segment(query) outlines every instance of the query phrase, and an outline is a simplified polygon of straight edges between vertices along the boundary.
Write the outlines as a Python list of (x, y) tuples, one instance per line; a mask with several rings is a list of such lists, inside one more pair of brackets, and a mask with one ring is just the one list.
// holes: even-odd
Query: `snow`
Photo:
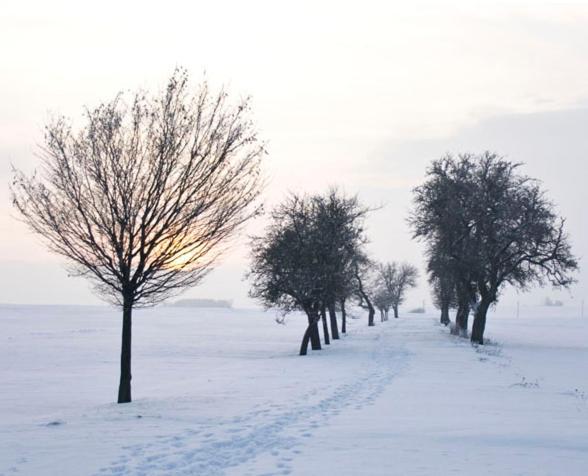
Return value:
[(288, 318), (287, 325), (276, 325), (273, 312), (162, 307), (134, 312), (133, 343), (133, 404), (114, 404), (118, 384), (120, 312), (105, 307), (63, 306), (5, 306), (0, 306), (0, 385), (0, 475), (49, 475), (212, 475), (313, 474), (356, 475), (586, 475), (588, 470), (588, 322), (566, 308), (528, 308), (517, 318), (512, 310), (498, 310), (488, 317), (489, 345), (475, 348), (437, 324), (437, 314), (406, 314), (368, 329), (365, 316), (349, 322), (349, 334), (322, 351), (303, 357), (296, 356), (305, 321), (301, 315)]

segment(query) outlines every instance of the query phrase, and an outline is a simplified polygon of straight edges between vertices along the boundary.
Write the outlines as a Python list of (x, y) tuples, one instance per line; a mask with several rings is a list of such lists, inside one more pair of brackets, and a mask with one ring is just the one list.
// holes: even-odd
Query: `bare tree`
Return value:
[(404, 303), (406, 296), (406, 292), (410, 289), (416, 287), (418, 276), (418, 271), (416, 267), (408, 263), (399, 264), (398, 266), (397, 276), (393, 288), (393, 300), (392, 305), (394, 312), (394, 317), (399, 318), (399, 306)]
[(433, 162), (428, 171), (428, 180), (414, 190), (414, 208), (409, 219), (415, 238), (425, 240), (428, 244), (429, 273), (433, 265), (435, 275), (451, 275), (455, 282), (457, 305), (455, 324), (452, 328), (452, 333), (467, 337), (470, 309), (476, 295), (473, 275), (475, 268), (480, 261), (470, 235), (472, 225), (469, 221), (467, 211), (471, 208), (477, 194), (475, 186), (467, 177), (471, 175), (476, 166), (475, 160), (468, 158), (457, 162), (450, 155)]
[[(276, 307), (287, 313), (296, 309), (304, 311), (308, 319), (308, 325), (301, 342), (300, 355), (306, 355), (309, 341), (313, 350), (321, 349), (317, 322), (321, 319), (325, 344), (330, 344), (330, 333), (334, 340), (338, 338), (335, 304), (339, 302), (342, 314), (345, 314), (345, 302), (352, 287), (354, 264), (365, 241), (363, 234), (363, 219), (368, 210), (360, 206), (356, 197), (348, 198), (334, 189), (324, 195), (302, 196), (293, 194), (272, 211), (270, 222), (263, 236), (254, 237), (252, 241), (252, 258), (251, 269), (248, 275), (252, 283), (250, 296), (259, 300), (267, 307)], [(326, 312), (329, 312), (331, 334)]]
[(300, 349), (300, 355), (306, 355), (309, 342), (313, 351), (321, 349), (318, 327), (323, 293), (323, 282), (322, 269), (315, 244), (316, 236), (313, 219), (312, 202), (309, 198), (293, 194), (271, 212), (270, 222), (264, 235), (252, 238), (251, 269), (247, 276), (252, 282), (250, 296), (259, 300), (268, 308), (276, 307), (287, 313), (297, 309), (307, 313), (308, 325), (303, 336)]
[(416, 280), (418, 276), (418, 270), (413, 266), (407, 263), (401, 264), (393, 262), (381, 264), (377, 266), (377, 279), (378, 283), (383, 289), (390, 307), (393, 309), (395, 318), (399, 317), (399, 307), (404, 301), (407, 290), (416, 286)]
[[(336, 316), (336, 303), (347, 297), (352, 274), (352, 266), (355, 258), (367, 241), (364, 235), (364, 218), (370, 210), (362, 205), (356, 196), (347, 197), (342, 192), (335, 188), (331, 188), (326, 194), (312, 196), (315, 217), (317, 256), (323, 268), (322, 273), (324, 277), (323, 286), (324, 291), (323, 302), (326, 311), (328, 309), (332, 340), (339, 340), (339, 334)], [(342, 304), (342, 313), (345, 308)], [(325, 336), (327, 331), (325, 326)]]
[(572, 253), (568, 237), (564, 229), (565, 220), (557, 215), (554, 205), (547, 198), (537, 181), (518, 173), (520, 164), (514, 164), (496, 155), (486, 153), (480, 158), (474, 179), (479, 191), (470, 215), (475, 226), (472, 231), (473, 240), (484, 265), (476, 267), (475, 284), (480, 300), (476, 307), (471, 338), (472, 342), (482, 344), (488, 308), (497, 301), (501, 288), (508, 284), (524, 289), (534, 283), (543, 284), (547, 282), (557, 287), (567, 287), (575, 281), (572, 276), (579, 266)]
[(554, 286), (567, 287), (574, 281), (572, 274), (578, 267), (564, 229), (565, 221), (558, 216), (553, 205), (546, 197), (538, 182), (517, 172), (522, 164), (512, 163), (493, 153), (486, 152), (479, 155), (464, 154), (456, 158), (449, 156), (434, 162), (428, 172), (428, 181), (415, 190), (415, 207), (410, 220), (416, 237), (431, 243), (441, 244), (442, 253), (450, 259), (451, 272), (456, 278), (458, 305), (458, 319), (462, 308), (467, 330), (467, 317), (471, 303), (475, 303), (475, 313), (471, 341), (482, 345), (487, 313), (490, 306), (497, 301), (501, 289), (509, 284), (523, 289), (534, 283), (550, 282)]
[(28, 226), (43, 239), (51, 251), (65, 257), (73, 271), (92, 280), (99, 296), (123, 308), (121, 367), (118, 403), (131, 402), (131, 344), (132, 308), (153, 305), (198, 283), (211, 268), (222, 251), (226, 240), (259, 210), (250, 206), (260, 193), (261, 186), (259, 166), (264, 150), (251, 123), (247, 99), (235, 106), (229, 105), (226, 92), (212, 93), (205, 82), (193, 92), (189, 89), (188, 73), (176, 69), (163, 92), (153, 96), (139, 91), (127, 104), (122, 95), (91, 110), (86, 110), (86, 124), (76, 133), (63, 117), (47, 125), (40, 173), (29, 176), (15, 170), (12, 192), (14, 205)]
[(381, 322), (387, 321), (390, 308), (392, 304), (388, 290), (379, 282), (375, 287), (373, 293), (373, 304), (380, 312), (380, 316)]

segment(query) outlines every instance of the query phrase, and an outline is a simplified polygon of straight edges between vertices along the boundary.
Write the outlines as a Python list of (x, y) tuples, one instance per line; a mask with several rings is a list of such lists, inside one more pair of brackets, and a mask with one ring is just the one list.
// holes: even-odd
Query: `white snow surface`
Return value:
[(0, 475), (534, 475), (588, 475), (588, 320), (571, 315), (563, 308), (535, 308), (516, 318), (512, 312), (490, 314), (487, 329), (488, 345), (475, 347), (438, 324), (436, 314), (406, 314), (368, 329), (365, 316), (350, 321), (347, 336), (305, 357), (296, 355), (306, 319), (299, 315), (289, 317), (285, 326), (276, 323), (272, 312), (160, 307), (133, 313), (133, 404), (114, 404), (118, 382), (121, 322), (120, 311), (102, 307), (0, 305)]

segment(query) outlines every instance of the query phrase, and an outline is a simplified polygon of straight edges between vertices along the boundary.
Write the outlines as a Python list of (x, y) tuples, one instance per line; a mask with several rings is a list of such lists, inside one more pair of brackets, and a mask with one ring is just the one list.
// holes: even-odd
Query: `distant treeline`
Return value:
[(168, 305), (174, 307), (185, 307), (208, 308), (232, 308), (232, 301), (226, 300), (204, 299), (182, 299)]

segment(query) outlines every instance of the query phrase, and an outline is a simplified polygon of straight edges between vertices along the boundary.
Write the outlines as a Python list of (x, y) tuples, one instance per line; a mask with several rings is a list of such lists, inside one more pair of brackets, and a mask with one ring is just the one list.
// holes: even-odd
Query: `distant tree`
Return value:
[(338, 330), (335, 305), (339, 301), (343, 315), (350, 287), (349, 281), (353, 279), (353, 265), (355, 258), (365, 241), (362, 222), (367, 210), (361, 206), (355, 197), (349, 198), (334, 189), (324, 195), (304, 196), (292, 195), (273, 211), (265, 235), (252, 238), (252, 265), (248, 275), (252, 282), (250, 296), (260, 300), (267, 307), (278, 307), (286, 313), (296, 309), (304, 311), (307, 315), (308, 325), (302, 340), (300, 354), (306, 356), (309, 340), (314, 351), (320, 349), (318, 322), (322, 320), (325, 344), (331, 343), (326, 314), (328, 310), (333, 338), (338, 338)]
[(422, 185), (414, 190), (414, 208), (409, 219), (415, 238), (425, 240), (428, 245), (428, 265), (430, 276), (432, 272), (438, 275), (450, 276), (454, 279), (457, 304), (455, 324), (451, 332), (467, 338), (468, 319), (472, 302), (475, 301), (475, 288), (472, 274), (475, 267), (479, 262), (477, 251), (469, 237), (471, 224), (467, 218), (467, 210), (471, 208), (476, 196), (475, 186), (467, 179), (475, 168), (475, 160), (467, 158), (458, 162), (449, 156), (433, 162), (428, 171), (428, 180)]
[(312, 350), (321, 350), (318, 323), (320, 318), (323, 278), (320, 267), (315, 244), (316, 236), (313, 220), (312, 202), (306, 197), (292, 195), (271, 212), (269, 224), (264, 235), (252, 238), (251, 267), (248, 276), (251, 282), (250, 296), (261, 301), (267, 308), (274, 307), (280, 308), (285, 314), (294, 310), (300, 310), (306, 313), (308, 320), (308, 325), (303, 336), (300, 349), (300, 355), (306, 355), (310, 340)]
[(377, 281), (383, 289), (390, 307), (393, 309), (395, 318), (399, 318), (399, 307), (404, 301), (407, 290), (416, 286), (416, 280), (418, 276), (418, 272), (416, 268), (409, 264), (401, 264), (394, 262), (381, 264), (377, 268)]
[(563, 301), (559, 300), (554, 300), (550, 299), (552, 298), (546, 297), (544, 301), (544, 306), (551, 307), (559, 307), (563, 306)]
[(369, 210), (361, 204), (356, 196), (348, 197), (334, 187), (324, 195), (318, 194), (312, 197), (315, 215), (314, 219), (316, 228), (317, 238), (316, 243), (318, 248), (317, 253), (321, 264), (324, 268), (322, 272), (324, 278), (323, 287), (324, 291), (323, 305), (329, 315), (331, 335), (334, 340), (339, 339), (338, 326), (336, 316), (336, 304), (348, 296), (353, 264), (356, 257), (361, 251), (367, 240), (364, 234), (364, 220)]
[(373, 297), (373, 304), (380, 312), (380, 316), (381, 322), (387, 321), (390, 308), (392, 304), (391, 302), (390, 295), (387, 289), (379, 283), (374, 286)]
[(155, 304), (198, 283), (211, 268), (222, 251), (222, 244), (259, 210), (251, 207), (261, 188), (259, 168), (264, 149), (250, 120), (247, 100), (231, 107), (224, 92), (212, 93), (205, 82), (194, 93), (190, 91), (187, 72), (177, 69), (160, 95), (151, 96), (139, 91), (127, 104), (122, 95), (86, 113), (86, 125), (75, 132), (63, 117), (47, 125), (41, 173), (30, 176), (16, 170), (12, 187), (13, 201), (22, 218), (45, 242), (52, 251), (66, 258), (73, 271), (92, 280), (99, 296), (123, 308), (121, 367), (118, 403), (131, 402), (131, 333), (133, 308)]
[(398, 265), (397, 277), (393, 287), (393, 296), (392, 305), (394, 312), (394, 317), (399, 318), (399, 306), (404, 303), (406, 296), (406, 292), (410, 289), (416, 287), (418, 276), (418, 271), (416, 267), (407, 263)]
[(393, 302), (393, 298), (390, 286), (388, 286), (389, 282), (387, 280), (386, 269), (386, 265), (381, 263), (376, 263), (374, 266), (374, 271), (372, 277), (372, 281), (370, 284), (373, 305), (379, 310), (381, 323), (388, 320), (388, 314)]
[(443, 243), (443, 248), (458, 271), (458, 299), (465, 300), (468, 294), (472, 303), (479, 294), (480, 300), (476, 304), (471, 341), (482, 345), (487, 313), (490, 306), (497, 301), (501, 289), (508, 284), (524, 289), (534, 283), (542, 284), (547, 281), (556, 286), (568, 287), (573, 281), (572, 274), (578, 267), (564, 230), (564, 220), (557, 216), (554, 206), (546, 197), (538, 182), (519, 173), (520, 164), (510, 162), (495, 154), (487, 152), (477, 156), (466, 154), (455, 159), (450, 156), (434, 162), (428, 172), (427, 182), (415, 190), (415, 206), (410, 221), (416, 237), (431, 242)]
[(472, 213), (472, 219), (476, 225), (472, 231), (476, 248), (480, 251), (482, 266), (476, 267), (475, 282), (480, 298), (475, 315), (471, 338), (474, 343), (482, 344), (488, 308), (496, 301), (503, 286), (509, 284), (525, 289), (532, 284), (549, 282), (554, 286), (567, 287), (574, 282), (571, 274), (579, 267), (572, 253), (568, 238), (564, 230), (565, 220), (558, 217), (553, 204), (546, 197), (538, 182), (518, 173), (520, 164), (513, 164), (494, 154), (484, 154), (481, 158), (475, 179), (479, 191)]

